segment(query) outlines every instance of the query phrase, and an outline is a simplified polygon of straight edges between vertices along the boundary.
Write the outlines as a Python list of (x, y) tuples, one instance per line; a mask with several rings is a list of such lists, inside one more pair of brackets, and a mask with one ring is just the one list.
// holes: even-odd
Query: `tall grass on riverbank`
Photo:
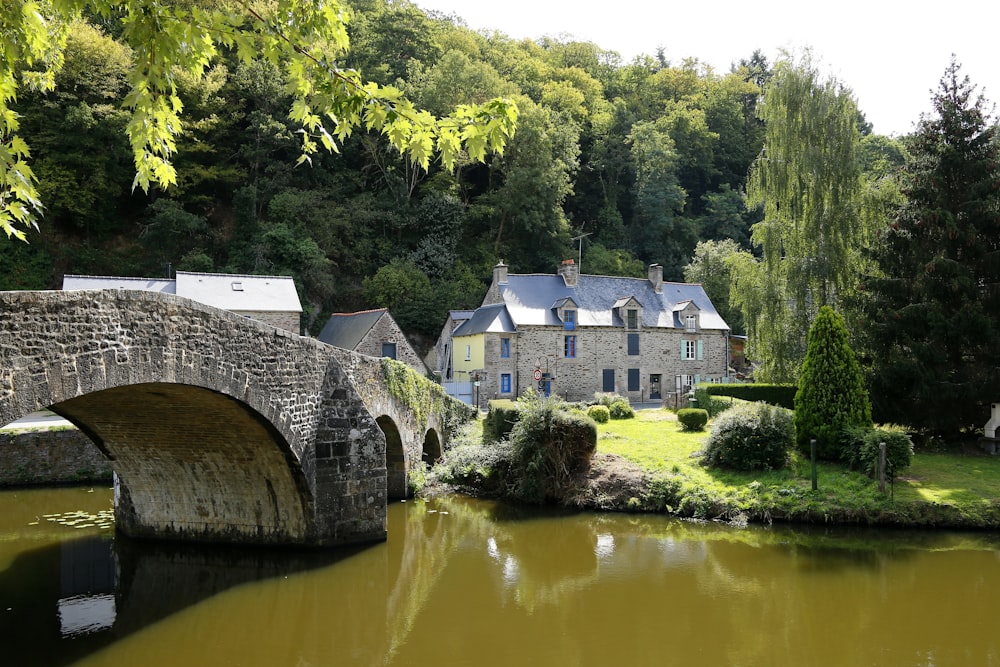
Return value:
[(617, 455), (639, 466), (653, 479), (646, 496), (633, 509), (660, 511), (705, 519), (746, 520), (801, 520), (814, 522), (1000, 528), (1000, 457), (918, 454), (904, 476), (895, 480), (891, 494), (880, 494), (876, 482), (839, 464), (818, 463), (818, 490), (812, 492), (810, 462), (802, 455), (794, 452), (790, 465), (783, 469), (763, 472), (740, 472), (704, 467), (699, 455), (708, 434), (683, 431), (671, 413), (661, 410), (643, 410), (635, 420), (598, 424), (598, 452)]

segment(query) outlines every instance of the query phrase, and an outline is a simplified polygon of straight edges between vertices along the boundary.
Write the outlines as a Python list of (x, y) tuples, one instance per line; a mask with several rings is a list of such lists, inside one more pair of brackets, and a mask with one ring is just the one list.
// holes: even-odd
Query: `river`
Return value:
[(566, 665), (832, 665), (1000, 665), (1000, 538), (992, 534), (731, 526), (680, 521), (660, 516), (537, 511), (460, 497), (393, 504), (390, 508), (387, 542), (317, 553), (135, 543), (113, 534), (106, 521), (112, 493), (104, 487), (0, 491), (0, 663), (6, 667), (36, 666), (235, 667), (321, 667), (345, 665)]

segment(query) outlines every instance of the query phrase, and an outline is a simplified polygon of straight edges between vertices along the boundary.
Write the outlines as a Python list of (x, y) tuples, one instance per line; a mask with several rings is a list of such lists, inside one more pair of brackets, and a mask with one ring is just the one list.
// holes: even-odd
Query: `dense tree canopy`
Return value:
[(904, 172), (902, 189), (905, 199), (873, 250), (874, 264), (863, 280), (859, 324), (865, 355), (873, 371), (873, 401), (878, 419), (910, 424), (943, 434), (979, 428), (989, 419), (989, 403), (996, 401), (1000, 378), (1000, 142), (996, 125), (989, 119), (985, 101), (953, 60), (932, 99), (934, 112), (922, 118), (907, 146), (911, 157)]

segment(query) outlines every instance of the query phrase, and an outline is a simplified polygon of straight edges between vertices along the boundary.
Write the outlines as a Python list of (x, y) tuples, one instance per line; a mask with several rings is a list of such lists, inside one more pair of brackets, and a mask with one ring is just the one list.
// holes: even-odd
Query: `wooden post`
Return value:
[(880, 492), (884, 494), (886, 489), (886, 442), (881, 442), (879, 446), (879, 457), (878, 470), (879, 488)]
[(816, 456), (816, 440), (811, 438), (810, 443), (811, 471), (811, 476), (812, 490), (817, 491), (817, 479)]

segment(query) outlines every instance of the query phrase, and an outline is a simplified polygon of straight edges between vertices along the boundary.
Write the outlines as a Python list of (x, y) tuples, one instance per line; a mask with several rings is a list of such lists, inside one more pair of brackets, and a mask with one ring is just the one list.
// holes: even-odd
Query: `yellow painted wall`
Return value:
[[(484, 359), (485, 335), (483, 333), (453, 338), (453, 367), (456, 381), (462, 382), (471, 380), (470, 372), (484, 368)], [(470, 357), (466, 360), (466, 346), (471, 346)]]

